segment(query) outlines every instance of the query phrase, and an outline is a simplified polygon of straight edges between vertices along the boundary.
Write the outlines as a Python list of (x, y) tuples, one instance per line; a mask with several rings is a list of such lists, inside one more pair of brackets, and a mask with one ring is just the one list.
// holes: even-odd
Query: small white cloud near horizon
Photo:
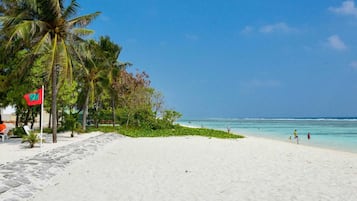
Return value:
[(330, 7), (329, 10), (334, 13), (342, 15), (352, 15), (356, 17), (357, 17), (357, 8), (355, 6), (355, 2), (352, 0), (347, 0), (341, 3), (343, 4), (339, 7)]
[(332, 48), (333, 49), (337, 50), (342, 51), (347, 49), (347, 47), (343, 41), (342, 41), (338, 35), (333, 35), (329, 37), (328, 36), (327, 42), (328, 46)]
[(261, 27), (259, 31), (266, 34), (277, 32), (288, 33), (295, 32), (298, 30), (289, 26), (284, 22), (278, 22), (280, 23), (266, 25)]

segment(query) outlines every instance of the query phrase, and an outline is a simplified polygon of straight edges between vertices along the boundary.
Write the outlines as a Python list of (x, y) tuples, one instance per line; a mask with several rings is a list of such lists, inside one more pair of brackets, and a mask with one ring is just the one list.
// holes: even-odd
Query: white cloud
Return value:
[(346, 15), (352, 15), (357, 17), (357, 9), (353, 0), (348, 0), (341, 3), (343, 4), (339, 7), (330, 7), (329, 10), (337, 14)]
[(261, 27), (260, 30), (261, 33), (267, 33), (281, 32), (285, 33), (296, 32), (297, 30), (297, 29), (290, 27), (285, 23), (283, 22), (279, 22), (279, 23), (267, 25)]
[(332, 48), (337, 50), (342, 51), (347, 49), (347, 47), (343, 41), (342, 41), (338, 35), (334, 35), (330, 36), (327, 40), (328, 46)]

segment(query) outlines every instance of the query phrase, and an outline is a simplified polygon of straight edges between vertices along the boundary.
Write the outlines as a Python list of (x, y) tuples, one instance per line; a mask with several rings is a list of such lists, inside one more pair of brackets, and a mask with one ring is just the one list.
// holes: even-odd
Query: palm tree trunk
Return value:
[(33, 129), (34, 128), (35, 120), (37, 114), (36, 111), (32, 110), (31, 111), (31, 129)]
[(82, 127), (85, 132), (86, 129), (87, 120), (88, 112), (88, 106), (89, 102), (90, 90), (88, 90), (85, 101), (83, 109)]
[(27, 109), (25, 118), (24, 123), (26, 125), (27, 125), (29, 120), (28, 121), (30, 114), (30, 109)]
[(49, 115), (48, 128), (51, 128), (51, 123), (52, 117), (51, 119), (52, 115), (52, 110), (50, 110)]
[(56, 106), (57, 94), (57, 67), (55, 64), (52, 69), (52, 103), (51, 107), (52, 113), (52, 127), (53, 143), (57, 143), (57, 110)]
[(19, 115), (17, 111), (16, 114), (16, 119), (15, 126), (16, 128), (19, 127)]
[(115, 127), (115, 100), (113, 96), (112, 99), (112, 119), (113, 123), (112, 121), (113, 127)]

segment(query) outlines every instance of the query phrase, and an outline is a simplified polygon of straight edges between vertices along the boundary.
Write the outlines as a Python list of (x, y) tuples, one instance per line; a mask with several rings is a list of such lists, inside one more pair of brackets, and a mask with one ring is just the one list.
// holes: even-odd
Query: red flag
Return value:
[(36, 92), (25, 94), (24, 97), (26, 101), (28, 106), (38, 105), (42, 104), (42, 89), (38, 89)]

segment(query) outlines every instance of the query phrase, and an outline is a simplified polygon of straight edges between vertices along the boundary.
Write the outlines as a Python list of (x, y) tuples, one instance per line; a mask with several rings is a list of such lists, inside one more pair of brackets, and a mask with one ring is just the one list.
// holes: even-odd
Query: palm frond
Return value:
[(41, 5), (38, 3), (38, 0), (28, 0), (26, 1), (21, 1), (23, 2), (20, 2), (24, 4), (26, 8), (30, 8), (32, 11), (36, 11), (40, 8), (37, 7)]
[(3, 28), (7, 28), (11, 26), (16, 21), (17, 17), (15, 16), (16, 17), (12, 16), (0, 16), (0, 22)]
[(18, 66), (18, 69), (15, 74), (17, 80), (18, 78), (21, 81), (27, 76), (30, 70), (31, 69), (27, 67), (30, 65), (32, 65), (35, 60), (36, 57), (35, 57), (31, 54), (27, 52), (27, 53), (24, 54), (22, 59)]
[(64, 70), (64, 75), (67, 75), (64, 77), (68, 79), (66, 80), (72, 81), (73, 72), (73, 67), (71, 57), (68, 50), (68, 46), (66, 44), (64, 40), (62, 40), (61, 43), (63, 54), (63, 63), (65, 63), (66, 64)]
[[(86, 52), (86, 48), (85, 43), (87, 41), (82, 41), (74, 40), (76, 41), (76, 45), (68, 45), (68, 52), (71, 53), (72, 59), (76, 59), (82, 66), (84, 63), (83, 53)], [(79, 36), (78, 39), (80, 39)]]
[(73, 28), (72, 31), (72, 33), (80, 37), (81, 36), (86, 36), (90, 35), (94, 33), (94, 30), (83, 28)]
[(100, 12), (96, 12), (91, 14), (81, 16), (68, 21), (68, 26), (69, 28), (78, 27), (82, 27), (86, 26), (90, 23), (98, 16), (102, 13)]
[(70, 4), (65, 10), (63, 14), (63, 16), (65, 19), (69, 19), (73, 17), (77, 12), (78, 7), (79, 9), (79, 4), (76, 0), (72, 0)]
[(23, 20), (22, 22), (11, 27), (9, 27), (8, 32), (10, 36), (8, 42), (7, 46), (9, 46), (14, 40), (19, 39), (20, 39), (26, 43), (30, 44), (31, 43), (37, 42), (38, 41), (34, 41), (36, 33), (46, 33), (46, 29), (47, 25), (45, 22), (41, 21), (37, 21)]
[[(0, 21), (2, 21), (2, 24), (5, 29), (14, 25), (20, 22), (29, 18), (29, 14), (31, 13), (31, 7), (22, 6), (12, 2), (12, 4), (7, 6), (9, 6), (6, 11), (5, 11), (3, 16), (1, 16), (2, 18)], [(27, 3), (28, 2), (24, 3), (27, 4)]]
[(34, 54), (36, 55), (40, 54), (44, 52), (50, 51), (51, 39), (50, 33), (49, 32), (45, 34), (38, 43), (34, 46), (33, 51), (34, 49)]
[(18, 24), (13, 27), (12, 28), (9, 32), (10, 32), (10, 36), (8, 42), (6, 46), (8, 48), (14, 40), (18, 38), (24, 41), (29, 41), (30, 37), (31, 39), (32, 31), (32, 22), (30, 21), (23, 21), (22, 23)]
[[(52, 12), (51, 13), (55, 16), (59, 17), (62, 16), (62, 11), (64, 7), (63, 4), (64, 3), (63, 0), (48, 0), (48, 2), (45, 1), (43, 4), (46, 5), (48, 3)], [(45, 9), (47, 8), (42, 8)]]

